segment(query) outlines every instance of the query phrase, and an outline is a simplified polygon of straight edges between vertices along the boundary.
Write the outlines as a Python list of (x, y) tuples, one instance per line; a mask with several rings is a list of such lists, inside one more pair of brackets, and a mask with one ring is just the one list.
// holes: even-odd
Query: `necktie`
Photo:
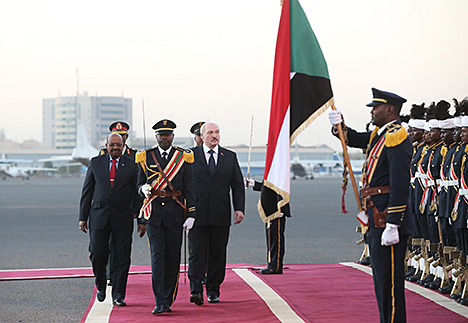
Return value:
[(112, 165), (110, 171), (110, 181), (111, 187), (113, 186), (115, 178), (116, 172), (116, 164), (117, 160), (116, 159), (112, 159)]
[(163, 159), (166, 160), (167, 160), (167, 154), (168, 156), (167, 152), (164, 151), (162, 154)]
[(214, 152), (213, 150), (209, 150), (210, 157), (209, 158), (208, 167), (211, 174), (212, 175), (214, 175), (216, 165), (215, 164), (214, 155), (213, 157)]

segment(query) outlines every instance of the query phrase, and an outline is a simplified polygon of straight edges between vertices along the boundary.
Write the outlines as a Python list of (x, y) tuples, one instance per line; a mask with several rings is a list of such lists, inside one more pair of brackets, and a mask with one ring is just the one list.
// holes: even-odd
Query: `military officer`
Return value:
[(196, 122), (190, 129), (190, 131), (194, 136), (195, 145), (197, 146), (201, 146), (203, 143), (203, 139), (202, 139), (200, 134), (200, 130), (202, 126), (205, 122)]
[[(361, 192), (368, 220), (368, 238), (372, 267), (375, 292), (379, 309), (381, 322), (406, 322), (406, 316), (404, 286), (404, 264), (408, 234), (414, 230), (413, 212), (407, 212), (407, 205), (409, 193), (410, 171), (410, 163), (412, 152), (412, 143), (405, 129), (400, 125), (399, 116), (403, 104), (406, 100), (398, 95), (372, 88), (373, 99), (367, 106), (372, 107), (371, 114), (373, 123), (377, 127), (371, 132), (359, 133), (347, 127), (347, 137), (349, 146), (359, 148), (366, 148), (366, 160), (363, 172), (363, 188)], [(336, 125), (342, 123), (341, 111), (333, 110), (329, 114), (330, 122), (334, 126), (332, 132), (337, 134)]]
[(172, 312), (171, 306), (175, 300), (178, 288), (183, 228), (188, 232), (193, 226), (195, 219), (195, 205), (194, 184), (192, 170), (192, 165), (194, 158), (191, 150), (173, 146), (175, 122), (165, 119), (158, 122), (153, 126), (158, 146), (136, 154), (136, 162), (140, 164), (138, 179), (139, 191), (145, 198), (140, 214), (147, 221), (147, 229), (151, 255), (152, 279), (152, 284), (156, 305), (152, 313), (157, 314)]
[[(137, 150), (128, 146), (126, 142), (128, 138), (128, 132), (130, 128), (129, 124), (123, 121), (116, 121), (109, 126), (109, 131), (112, 133), (116, 133), (120, 134), (123, 140), (124, 144), (123, 155), (127, 156), (133, 159), (135, 159), (135, 155), (137, 152)], [(106, 154), (107, 152), (106, 148), (102, 148), (100, 152), (100, 155)]]

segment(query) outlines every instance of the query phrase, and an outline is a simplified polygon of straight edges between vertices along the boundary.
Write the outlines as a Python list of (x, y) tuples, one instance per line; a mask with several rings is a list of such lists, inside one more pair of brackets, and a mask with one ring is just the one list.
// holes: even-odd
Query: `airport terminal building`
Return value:
[[(43, 99), (43, 143), (45, 147), (60, 150), (70, 150), (76, 147), (76, 130), (78, 124), (82, 124), (85, 128), (90, 144), (97, 148), (102, 147), (105, 139), (109, 132), (108, 128), (111, 123), (118, 120), (124, 120), (132, 125), (132, 98), (104, 96), (89, 96), (86, 92), (77, 96), (73, 96), (50, 98)], [(130, 131), (130, 137), (132, 137), (132, 128)]]

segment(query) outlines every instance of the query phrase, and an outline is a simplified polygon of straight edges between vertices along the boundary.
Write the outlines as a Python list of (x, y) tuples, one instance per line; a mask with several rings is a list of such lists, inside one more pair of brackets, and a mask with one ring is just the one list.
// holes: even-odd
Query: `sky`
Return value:
[[(143, 136), (142, 103), (144, 99), (147, 136), (154, 136), (150, 126), (163, 118), (169, 118), (177, 124), (176, 136), (188, 136), (191, 125), (197, 121), (208, 120), (219, 123), (221, 130), (221, 144), (227, 146), (249, 143), (252, 115), (254, 119), (252, 142), (257, 146), (265, 145), (267, 140), (275, 46), (281, 9), (280, 0), (193, 1), (122, 0), (1, 0), (0, 6), (0, 127), (9, 139), (20, 141), (31, 139), (42, 140), (42, 98), (76, 95), (77, 90), (100, 96), (124, 96), (133, 99), (133, 128), (138, 136)], [(402, 112), (408, 113), (412, 103), (459, 99), (468, 96), (468, 28), (466, 21), (468, 0), (396, 0), (392, 1), (354, 0), (319, 1), (301, 0), (327, 62), (336, 105), (342, 112), (347, 124), (362, 131), (371, 117), (365, 104), (371, 101), (371, 87), (394, 92), (409, 100)], [(330, 133), (328, 117), (326, 112), (298, 136), (297, 143), (306, 146), (326, 144), (339, 151), (341, 145)]]

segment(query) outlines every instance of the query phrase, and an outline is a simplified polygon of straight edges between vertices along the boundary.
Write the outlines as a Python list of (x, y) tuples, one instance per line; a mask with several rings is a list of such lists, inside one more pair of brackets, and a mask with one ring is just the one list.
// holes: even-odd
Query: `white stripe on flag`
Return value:
[(280, 133), (278, 138), (275, 152), (269, 172), (266, 180), (273, 184), (281, 190), (290, 193), (290, 148), (289, 144), (290, 136), (290, 106), (289, 106), (284, 118)]

